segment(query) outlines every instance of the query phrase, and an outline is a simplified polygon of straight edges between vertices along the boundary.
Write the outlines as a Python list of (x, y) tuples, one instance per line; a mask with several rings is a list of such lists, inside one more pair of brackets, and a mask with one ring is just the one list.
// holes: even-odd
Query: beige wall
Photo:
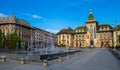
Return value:
[(97, 38), (98, 46), (101, 47), (105, 47), (112, 46), (113, 45), (112, 38), (113, 40), (113, 36), (112, 32), (101, 32), (97, 33)]
[(74, 37), (73, 42), (74, 40), (73, 45), (75, 47), (86, 46), (86, 42), (85, 38), (86, 40), (85, 35), (86, 34), (82, 33), (80, 34), (74, 34)]
[(10, 24), (3, 24), (5, 25), (0, 25), (0, 28), (5, 35), (5, 36), (9, 34), (14, 33), (21, 37), (24, 41), (30, 41), (31, 37), (33, 34), (32, 35), (33, 31), (31, 28), (28, 28), (20, 25)]
[(118, 44), (117, 36), (120, 35), (120, 30), (116, 31), (114, 31), (113, 34), (114, 34), (113, 39), (114, 46), (117, 46)]
[[(71, 35), (72, 34), (59, 34), (58, 37), (58, 44), (60, 45), (61, 44), (68, 45), (69, 42), (69, 46), (72, 47), (82, 47), (80, 46), (85, 47), (90, 46), (90, 42), (92, 39), (94, 44), (92, 44), (96, 47), (112, 47), (114, 45), (115, 47), (116, 42), (116, 32), (117, 32), (117, 34), (120, 34), (120, 31), (119, 31), (115, 31), (115, 32), (111, 31), (109, 27), (101, 29), (101, 27), (99, 30), (95, 30), (99, 32), (96, 32), (96, 38), (94, 38), (94, 27), (98, 28), (97, 25), (97, 23), (96, 22), (92, 22), (90, 23), (86, 23), (86, 25), (88, 28), (89, 29), (87, 33), (84, 33), (84, 30), (83, 32), (79, 32), (79, 30), (74, 31), (79, 33), (75, 33)], [(70, 36), (68, 39), (67, 36), (70, 35)], [(88, 39), (87, 37), (88, 35), (89, 37)], [(90, 38), (91, 35), (93, 36), (91, 37)], [(70, 45), (71, 42), (72, 45)]]
[[(83, 47), (90, 46), (90, 40), (88, 40), (86, 36), (88, 34), (83, 34), (85, 33), (81, 34), (76, 34), (72, 35), (68, 34), (62, 34), (58, 35), (58, 45), (62, 45), (61, 44), (72, 47), (81, 47), (82, 46)], [(98, 32), (100, 33), (96, 33), (96, 38), (92, 41), (94, 41), (94, 46), (97, 47), (102, 47), (100, 46), (105, 47), (112, 46), (113, 44), (113, 36), (112, 32)], [(67, 37), (68, 35), (69, 37), (70, 38)]]
[(73, 35), (69, 34), (60, 34), (62, 35), (58, 35), (58, 45), (64, 45), (65, 47), (69, 47), (73, 46), (72, 42), (73, 44)]

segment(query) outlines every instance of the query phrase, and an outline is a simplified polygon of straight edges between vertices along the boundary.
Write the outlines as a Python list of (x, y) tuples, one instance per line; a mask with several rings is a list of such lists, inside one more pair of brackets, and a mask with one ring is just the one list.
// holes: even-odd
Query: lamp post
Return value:
[(2, 40), (2, 46), (4, 49), (4, 37)]
[(4, 49), (4, 33), (2, 33), (2, 46)]
[(16, 42), (16, 52), (19, 53), (18, 42)]

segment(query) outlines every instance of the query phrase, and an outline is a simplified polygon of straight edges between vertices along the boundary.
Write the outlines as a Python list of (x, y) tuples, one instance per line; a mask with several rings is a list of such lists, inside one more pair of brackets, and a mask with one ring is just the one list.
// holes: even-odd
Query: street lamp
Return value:
[(4, 37), (2, 40), (2, 46), (4, 49)]
[(4, 49), (4, 33), (2, 33), (2, 46)]

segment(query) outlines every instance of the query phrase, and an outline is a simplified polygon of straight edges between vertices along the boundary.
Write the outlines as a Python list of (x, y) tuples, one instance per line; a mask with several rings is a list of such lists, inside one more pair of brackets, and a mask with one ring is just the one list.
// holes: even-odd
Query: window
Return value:
[(103, 28), (103, 30), (106, 30), (106, 28)]
[(70, 36), (67, 36), (67, 40), (69, 37)]
[(84, 30), (81, 31), (84, 32)]
[(63, 38), (64, 40), (64, 36), (63, 34)]
[(62, 41), (59, 41), (59, 45), (61, 42)]
[(69, 43), (69, 41), (66, 42)]
[(84, 35), (81, 36), (84, 38)]
[(78, 32), (78, 30), (75, 31)]
[(78, 37), (76, 34), (76, 39)]
[(118, 32), (116, 32), (116, 35), (118, 35)]
[(59, 40), (61, 37), (62, 36), (59, 36)]
[(78, 36), (81, 38), (81, 35)]

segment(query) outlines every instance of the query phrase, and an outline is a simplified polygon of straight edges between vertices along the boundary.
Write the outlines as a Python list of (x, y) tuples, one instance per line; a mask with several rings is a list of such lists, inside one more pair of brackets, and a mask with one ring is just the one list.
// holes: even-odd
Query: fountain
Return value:
[(41, 48), (35, 47), (34, 40), (32, 36), (30, 43), (29, 41), (28, 46), (26, 53), (25, 51), (23, 51), (24, 47), (22, 42), (21, 45), (21, 46), (23, 49), (19, 51), (21, 51), (24, 53), (20, 53), (25, 56), (21, 56), (25, 58), (28, 57), (30, 61), (32, 59), (36, 60), (40, 59), (38, 60), (50, 60), (55, 59), (61, 57), (67, 56), (73, 54), (77, 52), (80, 52), (80, 50), (70, 50), (67, 48), (59, 48), (54, 46), (54, 43), (51, 32), (49, 36), (50, 37), (48, 37), (46, 42), (46, 46), (43, 47), (45, 48)]
[[(53, 39), (52, 38), (52, 34), (50, 32), (50, 36), (48, 38), (46, 43), (47, 43), (46, 51), (45, 54), (41, 54), (40, 56), (40, 60), (50, 60), (55, 59), (60, 57), (60, 58), (68, 55), (73, 54), (77, 52), (80, 52), (80, 50), (70, 50), (67, 48), (56, 48), (54, 45)], [(61, 50), (62, 50), (62, 51), (61, 52)]]
[(51, 32), (50, 31), (50, 35), (47, 40), (46, 44), (47, 46), (46, 45), (46, 50), (45, 54), (49, 54), (57, 52), (56, 51), (56, 47), (55, 49), (54, 42), (53, 41)]
[(36, 55), (34, 54), (35, 50), (35, 45), (33, 43), (33, 37), (31, 37), (31, 40), (32, 41), (28, 42), (27, 55)]

